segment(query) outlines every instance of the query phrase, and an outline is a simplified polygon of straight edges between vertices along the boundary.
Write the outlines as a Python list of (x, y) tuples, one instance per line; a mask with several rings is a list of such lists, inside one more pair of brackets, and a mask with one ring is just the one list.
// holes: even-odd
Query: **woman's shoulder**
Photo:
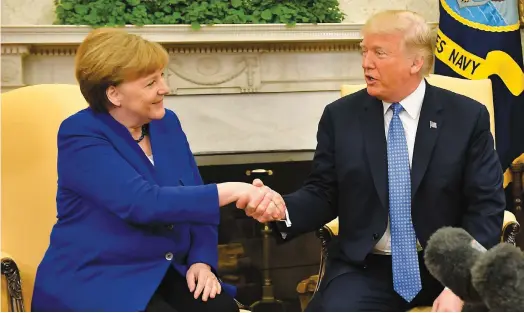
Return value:
[(96, 129), (96, 118), (92, 110), (88, 108), (79, 111), (64, 119), (60, 126), (59, 132), (67, 132), (72, 131), (79, 132), (85, 131), (90, 132), (88, 131)]
[(165, 114), (164, 116), (159, 122), (165, 125), (165, 127), (172, 128), (181, 128), (181, 124), (179, 118), (175, 112), (167, 108), (165, 108)]
[(170, 109), (166, 108), (165, 109), (165, 115), (163, 119), (167, 121), (168, 122), (172, 122), (174, 119), (178, 121), (179, 120), (178, 117), (174, 111)]

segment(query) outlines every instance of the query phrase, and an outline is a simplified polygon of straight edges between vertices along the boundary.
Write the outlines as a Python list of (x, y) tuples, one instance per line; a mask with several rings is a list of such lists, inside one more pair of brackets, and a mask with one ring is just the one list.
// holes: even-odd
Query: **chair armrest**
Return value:
[(511, 212), (506, 210), (504, 212), (503, 228), (509, 223), (513, 222), (517, 222), (516, 216)]
[(329, 243), (334, 236), (338, 236), (339, 224), (338, 217), (324, 225), (316, 232), (317, 237), (322, 240), (322, 245), (323, 247)]
[(11, 255), (4, 251), (1, 251), (1, 260), (4, 260), (4, 258), (7, 259), (14, 259), (11, 256)]
[(325, 269), (327, 259), (328, 255), (328, 245), (334, 236), (338, 236), (339, 224), (338, 217), (323, 226), (316, 232), (316, 236), (320, 239), (321, 243), (321, 253), (320, 264), (317, 282), (316, 286), (315, 291), (317, 290), (323, 277)]
[(503, 228), (507, 226), (510, 223), (517, 222), (516, 216), (511, 212), (506, 210), (504, 211)]
[(516, 237), (517, 235), (520, 231), (520, 225), (517, 220), (515, 216), (512, 212), (506, 210), (504, 213), (504, 218), (501, 236), (501, 242), (509, 243), (515, 245), (516, 245)]
[(239, 309), (240, 312), (251, 312), (251, 310), (246, 306), (237, 300), (238, 299), (233, 298), (233, 300), (234, 300), (236, 304)]
[(296, 291), (300, 294), (312, 293), (315, 291), (315, 287), (318, 283), (319, 275), (317, 274), (318, 275), (313, 275), (308, 278), (301, 281), (297, 286)]
[(338, 236), (339, 230), (339, 221), (338, 217), (323, 226), (330, 232), (331, 236)]
[(10, 311), (19, 312), (25, 312), (22, 291), (22, 286), (20, 274), (18, 267), (13, 257), (7, 253), (1, 250), (1, 273), (6, 279), (6, 290), (2, 289), (2, 311), (7, 310), (4, 306), (7, 302)]

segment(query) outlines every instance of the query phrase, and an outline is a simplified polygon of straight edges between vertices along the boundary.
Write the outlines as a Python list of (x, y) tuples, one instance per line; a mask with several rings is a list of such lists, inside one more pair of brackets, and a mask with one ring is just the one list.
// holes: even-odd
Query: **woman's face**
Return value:
[(164, 79), (163, 71), (159, 70), (149, 75), (130, 81), (126, 81), (115, 87), (108, 88), (107, 94), (109, 99), (119, 111), (119, 116), (125, 116), (138, 122), (146, 123), (152, 120), (162, 119), (165, 113), (163, 103), (163, 99), (165, 95), (169, 93), (168, 87)]

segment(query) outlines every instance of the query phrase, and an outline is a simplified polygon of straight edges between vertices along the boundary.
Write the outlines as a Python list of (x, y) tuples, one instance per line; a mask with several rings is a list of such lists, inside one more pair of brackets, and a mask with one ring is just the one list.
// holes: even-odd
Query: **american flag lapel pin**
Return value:
[(437, 123), (432, 121), (429, 122), (429, 127), (432, 128), (437, 129)]

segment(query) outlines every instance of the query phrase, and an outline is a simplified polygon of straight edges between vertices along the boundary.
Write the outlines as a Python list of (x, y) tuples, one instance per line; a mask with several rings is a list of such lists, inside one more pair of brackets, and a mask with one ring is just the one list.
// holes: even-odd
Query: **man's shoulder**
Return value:
[(476, 114), (485, 106), (478, 101), (464, 95), (442, 88), (432, 85), (428, 84), (434, 97), (434, 101), (440, 102), (446, 110), (451, 110), (457, 112), (464, 112), (469, 113)]

